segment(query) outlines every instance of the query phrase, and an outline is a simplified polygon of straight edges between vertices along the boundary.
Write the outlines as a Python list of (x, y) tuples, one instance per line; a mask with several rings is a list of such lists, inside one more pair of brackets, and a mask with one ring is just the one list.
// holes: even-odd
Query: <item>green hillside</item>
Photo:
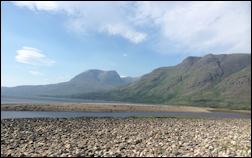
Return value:
[(156, 69), (150, 73), (142, 76), (140, 80), (129, 85), (106, 93), (93, 93), (82, 95), (77, 95), (77, 97), (92, 99), (117, 100), (130, 102), (153, 103), (200, 106), (215, 107), (238, 109), (251, 109), (251, 54), (242, 54), (216, 55), (210, 54), (203, 57), (188, 57), (181, 63), (175, 66), (169, 67), (164, 67)]

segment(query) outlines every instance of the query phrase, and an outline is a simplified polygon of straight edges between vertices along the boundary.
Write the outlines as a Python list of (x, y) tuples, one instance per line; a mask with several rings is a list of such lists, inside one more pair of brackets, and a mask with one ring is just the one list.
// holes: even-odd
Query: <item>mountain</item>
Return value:
[(127, 84), (133, 83), (134, 82), (138, 80), (139, 80), (140, 77), (121, 77), (122, 80)]
[(202, 57), (189, 57), (185, 59), (179, 65), (167, 67), (162, 67), (154, 70), (150, 73), (143, 76), (137, 81), (124, 87), (113, 90), (108, 93), (93, 93), (76, 96), (79, 97), (93, 99), (102, 99), (126, 101), (134, 102), (149, 103), (175, 104), (180, 105), (189, 105), (202, 106), (217, 107), (239, 109), (251, 109), (251, 54), (228, 54), (217, 55), (209, 54)]
[(92, 69), (94, 70), (89, 70), (78, 75), (73, 78), (69, 81), (55, 84), (41, 85), (29, 85), (25, 86), (9, 87), (1, 87), (1, 95), (10, 96), (70, 96), (76, 94), (82, 93), (83, 94), (93, 92), (98, 92), (110, 90), (117, 87), (121, 86), (126, 85), (134, 81), (134, 79), (133, 78), (129, 79), (125, 79), (120, 77), (116, 71), (106, 71), (98, 70)]
[(223, 54), (219, 55), (209, 54), (202, 57), (194, 57), (190, 56), (185, 59), (178, 65), (158, 68), (140, 78), (125, 77), (121, 78), (116, 71), (89, 70), (76, 76), (69, 81), (55, 84), (33, 86), (1, 87), (1, 95), (12, 96), (59, 96), (89, 99), (132, 102), (170, 104), (179, 105), (187, 105), (215, 107), (238, 109), (251, 109), (251, 54)]

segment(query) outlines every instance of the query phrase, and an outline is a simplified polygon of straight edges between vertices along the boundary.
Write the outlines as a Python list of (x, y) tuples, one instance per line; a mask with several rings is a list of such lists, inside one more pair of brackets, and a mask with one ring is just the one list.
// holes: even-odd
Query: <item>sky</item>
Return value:
[(1, 86), (34, 85), (55, 83), (68, 81), (76, 75), (89, 69), (116, 70), (121, 77), (128, 76), (137, 77), (146, 74), (159, 67), (170, 66), (178, 64), (185, 58), (189, 56), (203, 56), (210, 53), (215, 54), (246, 53), (251, 53), (251, 1), (235, 2), (208, 1), (200, 2), (171, 2), (146, 2), (142, 1), (138, 2), (104, 2), (100, 1), (96, 2), (66, 1), (13, 1), (11, 2), (1, 2)]

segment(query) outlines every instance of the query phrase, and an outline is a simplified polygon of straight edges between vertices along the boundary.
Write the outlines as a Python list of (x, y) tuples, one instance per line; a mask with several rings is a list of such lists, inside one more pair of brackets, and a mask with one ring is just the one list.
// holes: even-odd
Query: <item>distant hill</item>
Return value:
[(12, 96), (53, 96), (103, 100), (116, 101), (136, 102), (143, 103), (155, 103), (181, 105), (190, 105), (210, 107), (216, 107), (238, 109), (251, 109), (251, 54), (228, 54), (217, 55), (209, 54), (202, 57), (188, 57), (179, 64), (175, 66), (163, 67), (156, 69), (140, 78), (135, 78), (127, 77), (121, 78), (116, 71), (89, 70), (76, 76), (69, 81), (55, 84), (32, 86), (2, 87), (1, 90), (1, 95)]
[(107, 71), (97, 70), (93, 69), (95, 70), (89, 70), (78, 75), (73, 78), (69, 81), (55, 84), (41, 85), (29, 85), (13, 87), (1, 87), (1, 95), (10, 96), (70, 96), (74, 94), (96, 92), (106, 91), (121, 86), (126, 85), (136, 80), (133, 78), (121, 78), (116, 71)]
[(209, 54), (203, 57), (188, 57), (179, 64), (175, 66), (158, 68), (154, 70), (150, 73), (143, 76), (137, 81), (124, 87), (111, 91), (108, 93), (93, 93), (82, 95), (81, 94), (76, 96), (77, 97), (92, 99), (101, 99), (148, 103), (153, 103), (191, 105), (201, 106), (218, 107), (238, 109), (251, 109), (251, 54), (229, 54), (217, 55)]

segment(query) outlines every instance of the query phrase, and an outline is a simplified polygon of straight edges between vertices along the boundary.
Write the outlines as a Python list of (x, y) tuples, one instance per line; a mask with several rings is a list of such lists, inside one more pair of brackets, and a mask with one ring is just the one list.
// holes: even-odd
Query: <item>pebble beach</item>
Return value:
[(138, 156), (176, 157), (187, 156), (201, 156), (205, 157), (214, 156), (247, 156), (251, 157), (251, 119), (199, 119), (169, 118), (69, 118), (65, 119), (41, 118), (35, 119), (5, 119), (1, 120), (1, 157), (10, 156), (28, 156), (66, 157), (79, 156), (88, 157), (99, 156), (106, 157), (110, 156), (114, 157), (129, 156), (127, 157)]

